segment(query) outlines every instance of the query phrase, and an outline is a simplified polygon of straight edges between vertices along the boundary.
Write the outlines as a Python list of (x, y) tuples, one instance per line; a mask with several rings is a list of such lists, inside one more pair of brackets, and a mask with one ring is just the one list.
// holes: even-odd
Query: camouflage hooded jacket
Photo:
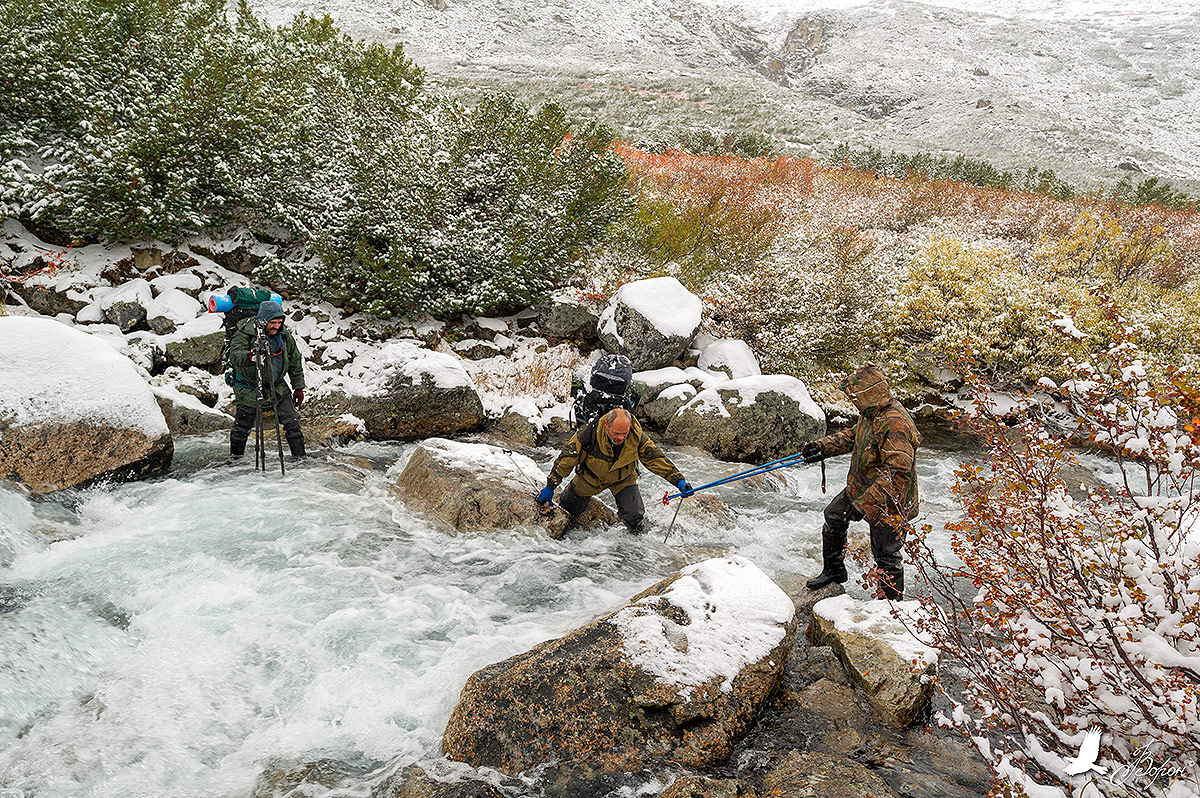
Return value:
[(843, 381), (842, 387), (862, 413), (855, 427), (825, 437), (817, 441), (825, 457), (851, 453), (846, 492), (849, 500), (871, 524), (885, 524), (889, 518), (899, 515), (907, 521), (916, 516), (919, 500), (914, 457), (922, 439), (910, 415), (893, 397), (882, 373), (875, 366), (864, 366)]
[(582, 497), (593, 496), (609, 488), (615, 494), (626, 487), (637, 484), (639, 460), (654, 473), (666, 479), (673, 485), (684, 478), (682, 474), (643, 430), (639, 421), (631, 415), (631, 425), (629, 433), (619, 450), (615, 452), (607, 433), (607, 425), (610, 414), (605, 414), (594, 422), (578, 430), (564, 447), (547, 478), (547, 484), (554, 489), (575, 469), (577, 475), (571, 483), (576, 494)]

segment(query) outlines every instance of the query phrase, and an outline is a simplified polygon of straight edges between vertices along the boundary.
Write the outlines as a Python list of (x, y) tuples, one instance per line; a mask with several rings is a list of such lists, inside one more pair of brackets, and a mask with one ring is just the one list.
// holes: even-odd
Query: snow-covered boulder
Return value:
[(479, 360), (502, 355), (503, 351), (498, 345), (489, 340), (475, 339), (467, 339), (453, 343), (451, 347), (459, 357), (471, 360)]
[(202, 434), (231, 428), (233, 421), (232, 417), (205, 405), (196, 397), (165, 386), (153, 386), (153, 392), (173, 437), (191, 434)]
[(724, 373), (729, 379), (737, 379), (745, 377), (758, 376), (762, 374), (758, 360), (746, 343), (737, 339), (720, 339), (708, 345), (701, 351), (696, 365), (701, 370)]
[[(822, 599), (815, 604), (807, 634), (812, 644), (831, 646), (853, 681), (861, 688), (886, 723), (897, 728), (907, 727), (931, 697), (939, 652), (917, 640), (891, 612), (892, 604), (884, 600), (858, 600), (846, 595)], [(898, 611), (910, 616), (910, 624), (920, 609), (919, 602), (897, 602)]]
[(210, 368), (219, 365), (220, 356), (225, 340), (223, 321), (221, 314), (205, 313), (177, 327), (165, 346), (165, 355), (167, 364), (186, 368), (191, 367)]
[(681, 441), (705, 449), (718, 458), (746, 462), (765, 462), (799, 452), (804, 443), (817, 439), (826, 433), (824, 416), (800, 380), (786, 375), (768, 375), (732, 380), (702, 391), (678, 411), (667, 426), (667, 434)]
[(597, 338), (599, 318), (597, 313), (574, 291), (568, 289), (557, 292), (548, 301), (536, 307), (538, 329), (543, 336), (552, 341), (570, 340), (581, 341), (593, 341)]
[(153, 299), (150, 283), (141, 277), (120, 285), (104, 295), (101, 301), (101, 307), (109, 321), (123, 332), (129, 332), (146, 318), (147, 310)]
[(498, 336), (507, 336), (511, 331), (509, 323), (502, 319), (491, 317), (474, 317), (466, 320), (462, 326), (463, 337), (486, 341), (493, 341)]
[[(562, 537), (568, 520), (565, 513), (557, 508), (549, 515), (543, 516), (536, 502), (536, 493), (545, 483), (545, 476), (531, 459), (523, 455), (486, 444), (458, 442), (439, 438), (432, 438), (422, 442), (414, 452), (396, 483), (398, 493), (410, 508), (436, 516), (456, 531), (498, 530), (541, 525), (556, 539)], [(581, 521), (584, 526), (607, 525), (617, 522), (615, 514), (598, 501), (593, 501)]]
[(680, 384), (673, 385), (657, 393), (654, 398), (649, 401), (644, 401), (638, 406), (637, 413), (639, 419), (649, 423), (654, 429), (665, 430), (678, 411), (696, 397), (698, 391), (690, 384), (685, 382)]
[(625, 284), (615, 293), (599, 319), (600, 340), (606, 349), (629, 356), (637, 370), (655, 369), (671, 365), (689, 346), (701, 323), (702, 305), (700, 299), (685, 288), (674, 277), (660, 277)]
[(182, 291), (190, 296), (195, 297), (199, 294), (203, 287), (203, 280), (199, 275), (189, 272), (180, 272), (175, 274), (166, 274), (150, 280), (151, 287), (156, 296), (170, 290), (177, 290)]
[(468, 679), (443, 735), (443, 750), (449, 758), (514, 774), (552, 760), (606, 772), (634, 772), (654, 764), (674, 763), (691, 768), (722, 763), (778, 684), (793, 643), (795, 625), (792, 601), (761, 570), (743, 557), (713, 558), (688, 567), (637, 595), (625, 607), (564, 636), (476, 672)]
[(404, 440), (449, 435), (478, 429), (485, 419), (482, 401), (460, 359), (451, 354), (426, 350), (410, 340), (386, 342), (380, 349), (360, 353), (343, 371), (341, 377), (323, 388), (312, 404), (311, 412), (336, 416), (349, 413), (363, 420), (371, 438)]
[(193, 320), (204, 311), (199, 302), (191, 296), (181, 290), (171, 288), (160, 293), (146, 308), (147, 325), (156, 333), (162, 335), (171, 333), (187, 322)]
[(168, 468), (174, 451), (168, 426), (148, 384), (129, 361), (101, 339), (51, 320), (33, 317), (0, 317), (0, 479), (16, 481), (36, 495), (83, 485), (100, 478), (133, 479), (157, 473)]

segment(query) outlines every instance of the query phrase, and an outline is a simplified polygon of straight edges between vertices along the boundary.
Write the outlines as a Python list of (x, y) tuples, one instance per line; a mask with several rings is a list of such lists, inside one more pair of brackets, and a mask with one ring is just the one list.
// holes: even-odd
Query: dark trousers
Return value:
[[(285, 393), (279, 397), (277, 405), (277, 418), (284, 431), (291, 455), (302, 458), (306, 454), (303, 434), (300, 427), (298, 413), (290, 395)], [(230, 451), (233, 456), (244, 456), (247, 441), (254, 429), (256, 414), (254, 410), (237, 407), (230, 437)], [(272, 409), (268, 400), (264, 400), (264, 414)], [(264, 422), (264, 440), (266, 437), (266, 427)]]
[[(618, 517), (632, 533), (639, 534), (643, 531), (644, 507), (643, 500), (636, 484), (627, 487), (614, 494), (618, 509)], [(591, 501), (591, 497), (583, 497), (576, 494), (573, 483), (560, 494), (559, 505), (574, 518), (583, 512)]]
[[(824, 525), (822, 531), (823, 571), (845, 575), (844, 557), (850, 520), (861, 518), (842, 489), (824, 510)], [(898, 530), (884, 524), (870, 524), (870, 541), (874, 560), (891, 584), (884, 584), (884, 594), (891, 594), (890, 587), (897, 592), (904, 590), (904, 581), (902, 551), (904, 540), (904, 528)]]

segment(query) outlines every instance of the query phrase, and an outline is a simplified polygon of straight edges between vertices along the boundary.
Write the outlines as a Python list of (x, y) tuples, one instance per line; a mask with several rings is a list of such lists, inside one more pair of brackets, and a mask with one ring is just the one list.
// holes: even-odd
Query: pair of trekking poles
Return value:
[[(765, 474), (783, 468), (805, 462), (803, 453), (797, 453), (737, 473), (690, 489), (686, 493), (678, 492), (672, 495), (669, 491), (665, 492), (662, 501), (664, 506), (669, 505), (670, 501), (678, 498), (680, 501), (672, 518), (663, 542), (667, 541), (679, 512), (683, 504), (682, 499), (692, 495), (699, 491), (718, 486)], [(822, 482), (822, 494), (826, 490), (825, 467), (824, 460), (821, 460)]]
[(263, 426), (263, 381), (261, 376), (264, 366), (267, 372), (277, 441), (279, 461), (282, 475), (286, 473), (282, 443), (282, 437), (278, 414), (278, 400), (273, 371), (270, 365), (266, 339), (264, 333), (264, 326), (256, 322), (256, 338), (254, 348), (254, 379), (256, 395), (255, 440), (255, 467), (265, 472), (267, 468), (267, 459)]

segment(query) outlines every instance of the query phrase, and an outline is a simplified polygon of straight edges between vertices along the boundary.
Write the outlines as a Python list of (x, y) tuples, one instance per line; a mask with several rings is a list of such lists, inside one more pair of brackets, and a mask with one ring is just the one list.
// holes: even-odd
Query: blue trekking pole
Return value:
[[(691, 489), (689, 495), (699, 491), (766, 473), (803, 462), (803, 455), (798, 453), (793, 455), (763, 464), (738, 473)], [(683, 497), (683, 492), (672, 494), (668, 491), (664, 495), (662, 502), (667, 506), (674, 499)]]

